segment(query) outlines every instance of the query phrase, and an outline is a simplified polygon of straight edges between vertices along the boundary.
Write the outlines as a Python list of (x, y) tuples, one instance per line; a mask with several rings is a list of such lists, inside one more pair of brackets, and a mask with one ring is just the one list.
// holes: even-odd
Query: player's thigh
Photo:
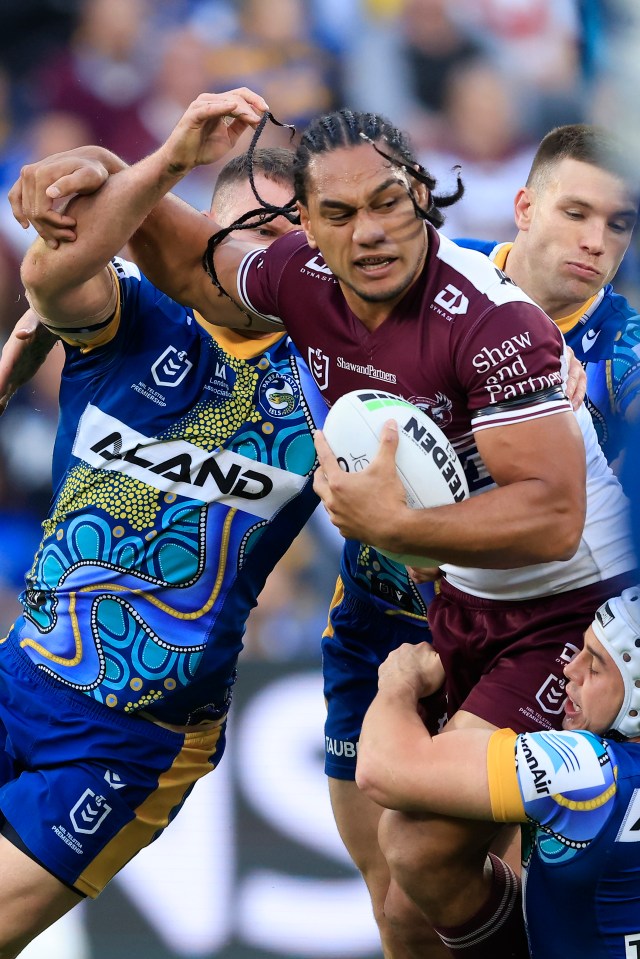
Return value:
[(434, 815), (411, 815), (386, 809), (382, 814), (378, 833), (380, 846), (393, 874), (404, 873), (413, 873), (421, 876), (425, 882), (437, 885), (442, 877), (449, 873), (454, 874), (461, 870), (482, 868), (488, 851), (496, 842), (505, 828), (502, 824), (460, 819)]
[(83, 897), (61, 882), (6, 838), (0, 835), (0, 933), (0, 953), (4, 959), (17, 955), (32, 939), (81, 901)]
[(327, 709), (325, 728), (325, 772), (328, 777), (348, 781), (355, 780), (357, 746), (365, 713), (377, 693), (379, 667), (393, 649), (405, 642), (420, 643), (430, 636), (424, 624), (418, 626), (384, 614), (371, 603), (366, 602), (349, 592), (338, 589), (331, 608), (329, 625), (322, 638), (322, 659), (324, 692)]
[(352, 859), (365, 878), (369, 886), (373, 883), (386, 889), (389, 877), (387, 865), (378, 843), (378, 830), (382, 808), (362, 793), (354, 781), (334, 779), (329, 777), (329, 791), (334, 818), (341, 837)]
[(115, 712), (88, 698), (55, 686), (34, 670), (23, 655), (5, 645), (0, 647), (2, 656), (0, 718), (9, 737), (3, 753), (15, 763), (0, 791), (1, 833), (19, 849), (63, 883), (94, 899), (122, 866), (155, 839), (179, 812), (195, 781), (213, 770), (224, 750), (224, 719), (198, 724), (184, 730), (165, 727), (136, 716)]
[(445, 668), (450, 714), (462, 709), (499, 728), (508, 727), (520, 732), (561, 727), (564, 710), (565, 690), (564, 667), (582, 646), (584, 633), (601, 601), (620, 591), (633, 576), (625, 575), (560, 594), (513, 602), (492, 601), (463, 593), (445, 581), (429, 610), (435, 645)]

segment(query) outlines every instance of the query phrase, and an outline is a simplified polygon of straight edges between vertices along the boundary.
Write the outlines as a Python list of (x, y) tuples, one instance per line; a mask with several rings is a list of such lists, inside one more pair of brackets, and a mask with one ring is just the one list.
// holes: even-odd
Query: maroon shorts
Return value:
[(583, 645), (583, 635), (600, 604), (636, 582), (638, 573), (633, 572), (582, 588), (531, 600), (508, 602), (484, 599), (461, 592), (443, 578), (440, 591), (429, 606), (429, 617), (434, 647), (440, 655), (445, 669), (449, 718), (459, 709), (463, 709), (498, 727), (509, 727), (518, 732), (561, 727), (564, 712), (565, 686), (563, 668)]

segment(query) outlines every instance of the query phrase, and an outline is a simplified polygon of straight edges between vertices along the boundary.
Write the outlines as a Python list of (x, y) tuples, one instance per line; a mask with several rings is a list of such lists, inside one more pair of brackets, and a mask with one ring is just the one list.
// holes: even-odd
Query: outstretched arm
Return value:
[[(201, 215), (174, 195), (170, 194), (160, 201), (126, 245), (126, 253), (155, 284), (175, 300), (196, 307), (213, 322), (220, 324), (228, 317), (229, 325), (247, 327), (248, 317), (227, 298), (217, 294), (202, 267), (202, 254), (215, 227), (210, 218)], [(110, 176), (126, 168), (127, 164), (116, 155), (99, 146), (87, 146), (48, 157), (23, 167), (8, 196), (14, 217), (25, 229), (32, 225), (49, 248), (56, 249), (60, 243), (73, 243), (77, 238), (78, 219), (69, 212), (69, 203), (78, 195), (86, 196), (99, 190)], [(236, 258), (238, 262), (250, 244), (236, 244)], [(0, 369), (0, 386), (10, 371), (6, 363)]]
[[(56, 248), (59, 242), (74, 242), (77, 236), (78, 204), (58, 205), (72, 194), (87, 194), (103, 186), (120, 211), (120, 249), (128, 240), (128, 252), (152, 282), (174, 299), (197, 309), (213, 323), (237, 327), (273, 330), (273, 326), (257, 318), (251, 318), (213, 286), (202, 266), (202, 255), (217, 225), (175, 196), (166, 194), (192, 167), (219, 159), (247, 127), (256, 125), (266, 105), (262, 99), (244, 87), (226, 94), (203, 94), (193, 102), (164, 145), (118, 180), (118, 192), (114, 199), (113, 186), (105, 182), (109, 176), (127, 167), (117, 156), (96, 146), (57, 155), (26, 167), (10, 192), (13, 214), (24, 227), (31, 221), (50, 248)], [(228, 240), (216, 263), (223, 287), (236, 299), (235, 273), (242, 258), (256, 242)], [(140, 205), (125, 207), (121, 197), (132, 185)], [(125, 235), (135, 221), (133, 237)]]
[(62, 244), (53, 251), (39, 238), (23, 260), (22, 275), (35, 309), (55, 327), (71, 327), (86, 324), (98, 326), (115, 306), (113, 279), (105, 267), (113, 255), (118, 252), (159, 200), (194, 166), (215, 161), (228, 152), (244, 129), (257, 125), (266, 106), (262, 99), (245, 88), (226, 94), (205, 94), (194, 101), (163, 146), (144, 160), (111, 176), (97, 192), (87, 197), (76, 197), (68, 211), (77, 221), (77, 242)]
[[(110, 174), (125, 168), (126, 164), (110, 151), (98, 146), (89, 146), (53, 155), (32, 164), (25, 165), (8, 195), (14, 216), (26, 230), (31, 223), (50, 249), (56, 249), (61, 242), (73, 242), (76, 238), (77, 220), (65, 213), (65, 206), (73, 196), (90, 194), (99, 190)], [(45, 327), (36, 313), (30, 308), (18, 321), (3, 347), (0, 356), (0, 414), (4, 412), (9, 401), (16, 391), (33, 377), (48, 355), (58, 338)], [(63, 205), (57, 205), (58, 197), (63, 197)]]

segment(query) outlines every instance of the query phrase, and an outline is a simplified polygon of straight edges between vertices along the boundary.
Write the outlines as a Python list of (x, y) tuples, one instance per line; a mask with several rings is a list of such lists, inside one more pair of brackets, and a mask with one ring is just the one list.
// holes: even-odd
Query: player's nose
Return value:
[(357, 213), (355, 219), (353, 233), (353, 238), (354, 242), (366, 246), (374, 245), (382, 241), (385, 237), (385, 233), (379, 220), (380, 219), (369, 211), (362, 210)]
[(581, 240), (581, 246), (593, 255), (598, 255), (604, 252), (605, 248), (606, 224), (602, 223), (594, 219), (585, 222), (583, 229)]

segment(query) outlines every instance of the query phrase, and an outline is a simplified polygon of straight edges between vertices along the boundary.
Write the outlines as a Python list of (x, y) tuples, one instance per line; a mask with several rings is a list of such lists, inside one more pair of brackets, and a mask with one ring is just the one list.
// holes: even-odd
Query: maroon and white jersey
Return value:
[[(251, 251), (241, 262), (237, 287), (247, 309), (284, 326), (310, 367), (315, 380), (329, 405), (346, 392), (364, 388), (392, 391), (425, 410), (444, 431), (462, 460), (472, 496), (495, 485), (480, 457), (473, 437), (478, 431), (572, 410), (564, 391), (566, 368), (563, 338), (555, 323), (483, 254), (460, 248), (428, 226), (429, 248), (423, 273), (378, 329), (370, 333), (349, 308), (340, 287), (320, 254), (309, 247), (302, 231), (280, 238), (266, 250)], [(448, 580), (466, 592), (498, 599), (530, 597), (582, 586), (619, 574), (636, 565), (626, 531), (625, 504), (621, 489), (606, 467), (597, 469), (599, 506), (606, 500), (608, 531), (598, 522), (598, 543), (591, 541), (588, 521), (580, 550), (574, 560), (508, 571), (480, 570), (445, 565)], [(590, 418), (579, 417), (586, 441), (593, 448)], [(597, 445), (590, 453), (597, 468), (601, 454)], [(602, 536), (608, 534), (616, 545), (607, 550)]]

